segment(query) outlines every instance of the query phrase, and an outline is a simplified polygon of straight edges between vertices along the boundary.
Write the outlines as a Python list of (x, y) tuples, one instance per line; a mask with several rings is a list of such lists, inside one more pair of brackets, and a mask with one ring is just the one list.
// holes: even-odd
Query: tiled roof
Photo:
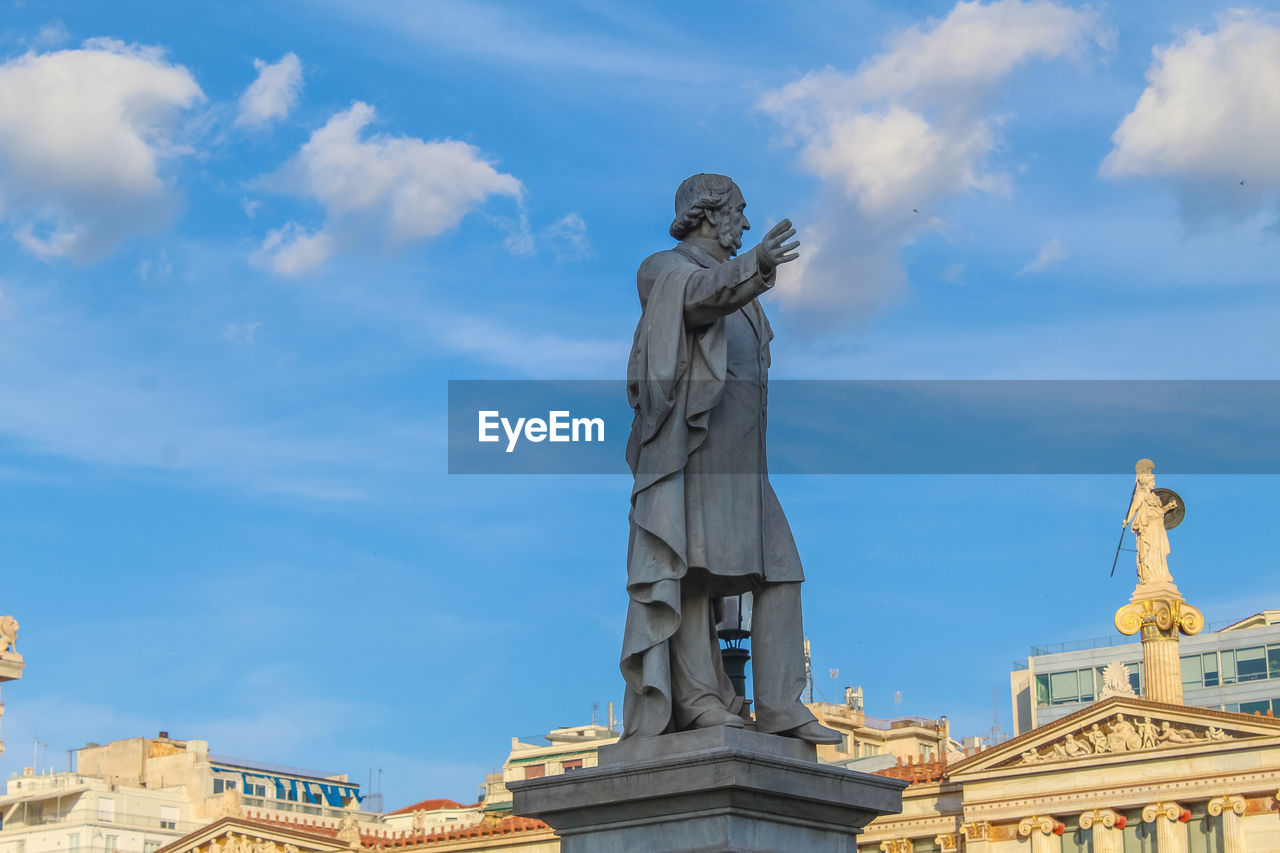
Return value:
[(421, 833), (404, 833), (375, 845), (375, 849), (383, 850), (395, 848), (421, 847), (460, 839), (485, 837), (543, 830), (551, 828), (541, 820), (523, 817), (509, 816), (500, 820), (491, 820), (484, 823)]
[(478, 806), (480, 804), (475, 804), (471, 806), (467, 806), (450, 799), (428, 799), (388, 813), (391, 814), (400, 814), (409, 813), (421, 810), (428, 811), (432, 811), (444, 809), (455, 809), (470, 808)]
[(873, 772), (874, 774), (908, 781), (913, 784), (945, 780), (947, 765), (945, 756), (937, 760), (931, 761), (925, 761), (918, 759), (914, 762), (903, 763), (903, 759), (899, 756), (897, 765)]
[[(378, 832), (361, 831), (361, 847), (366, 850), (386, 850), (398, 848), (413, 848), (467, 838), (474, 838), (550, 829), (547, 824), (539, 820), (523, 817), (509, 816), (500, 820), (490, 819), (486, 822), (467, 826), (424, 831)], [(320, 824), (315, 821), (291, 820), (261, 813), (246, 813), (244, 821), (263, 825), (286, 827), (330, 839), (336, 838), (339, 827)]]

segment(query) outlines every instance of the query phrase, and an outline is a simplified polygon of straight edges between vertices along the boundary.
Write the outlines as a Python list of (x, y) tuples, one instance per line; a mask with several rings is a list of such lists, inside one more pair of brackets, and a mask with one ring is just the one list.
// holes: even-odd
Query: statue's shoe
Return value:
[(783, 736), (799, 738), (813, 744), (827, 744), (831, 745), (840, 744), (843, 740), (843, 735), (836, 730), (823, 726), (815, 720), (813, 720), (799, 726), (777, 733)]
[(690, 728), (710, 728), (718, 726), (727, 726), (741, 729), (744, 725), (742, 718), (723, 708), (714, 708), (703, 712), (692, 721)]

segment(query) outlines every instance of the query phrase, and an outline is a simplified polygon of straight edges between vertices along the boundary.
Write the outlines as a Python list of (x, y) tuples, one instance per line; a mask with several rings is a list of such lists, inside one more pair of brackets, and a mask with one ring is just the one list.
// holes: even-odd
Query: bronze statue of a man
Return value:
[(624, 738), (721, 725), (741, 727), (743, 704), (722, 669), (712, 608), (717, 597), (754, 593), (752, 643), (755, 725), (759, 731), (798, 737), (814, 743), (839, 743), (840, 734), (820, 725), (799, 699), (805, 686), (800, 595), (803, 570), (787, 520), (769, 482), (765, 460), (766, 398), (771, 330), (757, 297), (773, 286), (777, 267), (798, 257), (790, 221), (778, 222), (755, 248), (738, 256), (743, 231), (750, 229), (741, 190), (726, 176), (698, 173), (677, 189), (671, 233), (678, 245), (646, 258), (636, 275), (642, 311), (628, 365), (628, 395), (635, 414), (626, 456), (635, 476), (631, 502), (628, 580), (629, 605), (620, 666), (627, 684)]

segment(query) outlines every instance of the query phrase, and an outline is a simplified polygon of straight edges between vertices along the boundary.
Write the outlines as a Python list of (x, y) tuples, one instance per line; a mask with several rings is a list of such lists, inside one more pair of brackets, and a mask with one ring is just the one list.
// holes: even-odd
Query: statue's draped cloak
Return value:
[(671, 726), (671, 665), (667, 642), (680, 625), (681, 582), (691, 568), (706, 572), (713, 595), (730, 595), (750, 590), (764, 582), (803, 581), (801, 564), (787, 520), (768, 481), (764, 443), (769, 339), (773, 336), (755, 296), (773, 284), (761, 277), (753, 252), (721, 264), (697, 246), (682, 242), (673, 250), (657, 253), (642, 264), (637, 279), (643, 310), (628, 365), (628, 395), (635, 415), (626, 453), (634, 475), (628, 565), (629, 605), (620, 666), (627, 684), (625, 736), (660, 734)]

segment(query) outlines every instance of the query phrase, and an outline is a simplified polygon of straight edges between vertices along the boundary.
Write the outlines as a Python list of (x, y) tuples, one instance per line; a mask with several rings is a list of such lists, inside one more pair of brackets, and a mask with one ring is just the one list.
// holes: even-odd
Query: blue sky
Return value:
[[(736, 4), (472, 3), (79, 4), (10, 2), (0, 23), (0, 570), (29, 670), (5, 692), (3, 773), (28, 763), (34, 738), (48, 744), (40, 763), (64, 768), (69, 747), (159, 731), (211, 740), (213, 751), (352, 774), (381, 768), (389, 807), (439, 795), (468, 800), (516, 736), (583, 721), (622, 693), (616, 663), (624, 601), (627, 480), (622, 477), (464, 477), (445, 474), (446, 381), (467, 378), (618, 378), (638, 312), (632, 281), (639, 260), (665, 246), (675, 185), (698, 170), (732, 174), (743, 188), (757, 236), (785, 215), (799, 227), (803, 254), (765, 301), (775, 329), (774, 376), (799, 379), (1002, 378), (1277, 378), (1280, 20), (1271, 10), (1185, 2), (1076, 5), (1049, 2)], [(1031, 643), (1106, 635), (1133, 575), (1106, 576), (1133, 474), (1108, 477), (777, 477), (807, 570), (807, 625), (823, 695), (860, 683), (871, 711), (948, 715), (958, 735), (986, 731), (995, 687), (1008, 724), (1007, 668)], [(1173, 540), (1172, 573), (1210, 621), (1228, 620), (1280, 601), (1270, 542), (1254, 534), (1273, 502), (1269, 477), (1166, 477), (1190, 507)]]

